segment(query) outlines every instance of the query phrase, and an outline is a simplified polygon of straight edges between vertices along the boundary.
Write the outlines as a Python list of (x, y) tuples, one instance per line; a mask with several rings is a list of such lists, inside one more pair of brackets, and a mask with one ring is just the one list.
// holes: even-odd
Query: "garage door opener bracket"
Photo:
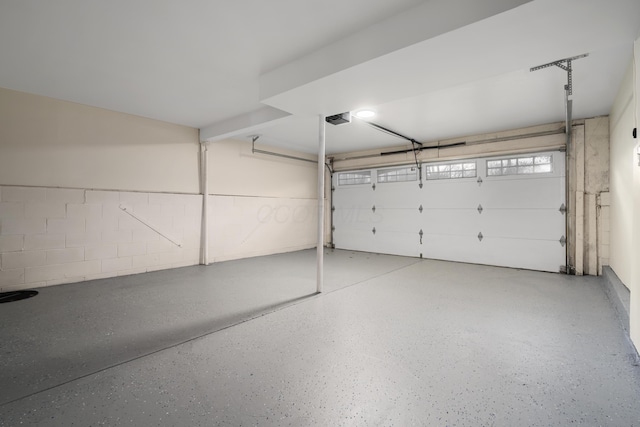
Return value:
[(564, 87), (565, 93), (566, 126), (565, 130), (567, 137), (567, 145), (569, 142), (571, 130), (572, 101), (570, 98), (573, 92), (572, 83), (572, 61), (587, 57), (589, 54), (583, 54), (581, 55), (575, 56), (555, 61), (530, 68), (530, 72), (533, 72), (542, 69), (556, 66), (567, 72), (567, 83)]
[(533, 72), (542, 69), (551, 67), (556, 66), (562, 69), (567, 72), (567, 79), (568, 77), (567, 85), (565, 85), (565, 89), (568, 93), (568, 95), (572, 95), (572, 61), (583, 58), (587, 57), (589, 53), (563, 59), (530, 68), (530, 72)]

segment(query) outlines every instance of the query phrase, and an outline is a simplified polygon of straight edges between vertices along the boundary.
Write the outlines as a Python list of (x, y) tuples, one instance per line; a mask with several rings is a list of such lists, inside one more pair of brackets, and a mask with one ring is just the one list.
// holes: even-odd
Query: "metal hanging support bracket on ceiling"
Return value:
[(252, 141), (252, 154), (256, 154), (256, 153), (268, 155), (278, 157), (294, 160), (302, 161), (312, 163), (317, 163), (317, 161), (311, 159), (279, 153), (263, 150), (255, 148), (255, 143), (260, 137), (260, 135), (254, 135), (250, 137)]
[(530, 72), (533, 72), (542, 69), (551, 67), (556, 66), (562, 69), (567, 72), (567, 84), (565, 85), (565, 89), (568, 95), (572, 95), (572, 61), (583, 58), (588, 57), (588, 53), (580, 55), (555, 61), (545, 64), (530, 68)]

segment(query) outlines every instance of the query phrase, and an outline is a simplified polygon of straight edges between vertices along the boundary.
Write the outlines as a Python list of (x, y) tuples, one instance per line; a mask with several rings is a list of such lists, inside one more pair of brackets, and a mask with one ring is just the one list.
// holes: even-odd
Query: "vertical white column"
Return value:
[(318, 188), (317, 192), (318, 202), (318, 223), (317, 246), (317, 292), (323, 292), (323, 284), (324, 238), (324, 204), (325, 182), (325, 119), (324, 115), (319, 115), (319, 127), (318, 162)]
[(209, 194), (208, 171), (208, 145), (206, 142), (201, 144), (202, 166), (201, 165), (202, 171), (203, 203), (202, 226), (202, 237), (201, 241), (202, 247), (202, 260), (201, 264), (208, 265), (209, 255)]
[(585, 147), (584, 126), (576, 126), (573, 130), (573, 135), (572, 142), (575, 148), (576, 177), (575, 210), (575, 236), (576, 240), (575, 245), (575, 274), (580, 276), (584, 274), (584, 258), (585, 241), (584, 237), (585, 213), (585, 206), (584, 202), (585, 198)]

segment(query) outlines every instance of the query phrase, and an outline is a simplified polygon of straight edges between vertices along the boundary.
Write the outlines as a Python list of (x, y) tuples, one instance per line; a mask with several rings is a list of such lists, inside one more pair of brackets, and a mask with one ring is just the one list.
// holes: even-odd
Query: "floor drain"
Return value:
[(0, 293), (0, 303), (7, 303), (21, 300), (30, 298), (36, 296), (38, 293), (38, 291), (32, 290), (24, 290), (22, 291), (16, 291)]

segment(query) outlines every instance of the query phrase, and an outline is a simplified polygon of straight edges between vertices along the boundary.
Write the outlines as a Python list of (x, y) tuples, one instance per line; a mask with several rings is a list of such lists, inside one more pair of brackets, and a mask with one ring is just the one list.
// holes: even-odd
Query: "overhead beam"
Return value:
[(390, 17), (338, 41), (324, 47), (281, 67), (266, 73), (260, 77), (260, 97), (263, 101), (285, 92), (410, 46), (436, 37), (530, 2), (532, 0), (484, 0), (481, 8), (477, 6), (477, 0), (431, 0), (397, 15)]
[(245, 136), (267, 127), (277, 124), (291, 116), (290, 113), (269, 106), (265, 106), (255, 111), (234, 117), (224, 121), (212, 124), (206, 127), (200, 129), (200, 138), (201, 142), (214, 142), (241, 135)]

